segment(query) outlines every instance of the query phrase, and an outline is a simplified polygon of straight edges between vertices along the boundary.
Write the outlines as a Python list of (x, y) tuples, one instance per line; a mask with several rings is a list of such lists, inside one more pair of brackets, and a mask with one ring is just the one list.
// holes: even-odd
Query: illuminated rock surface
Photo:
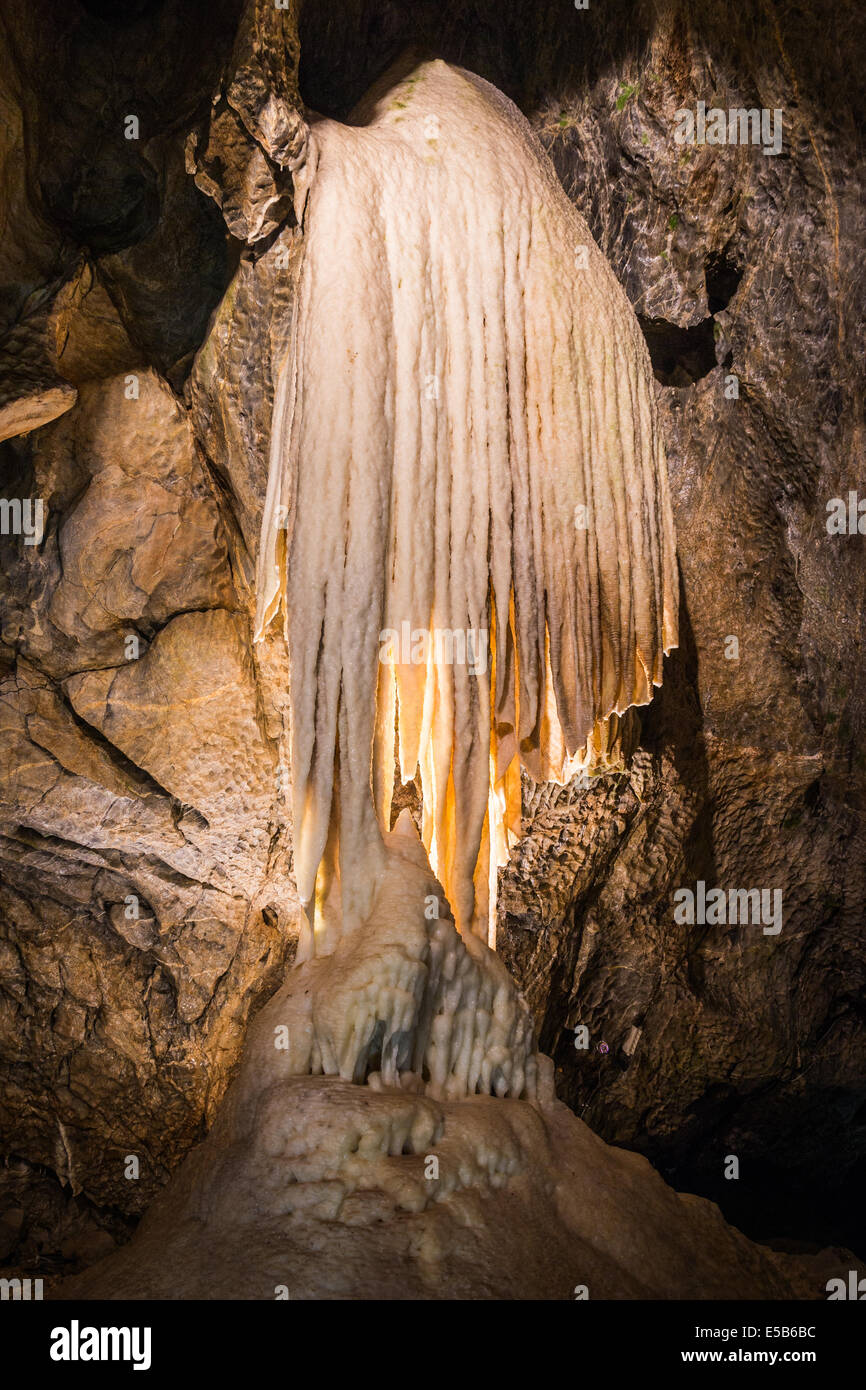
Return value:
[[(363, 912), (364, 879), (378, 859), (378, 824), (390, 825), (397, 723), (401, 781), (421, 775), (424, 842), (462, 931), (495, 928), (496, 875), (521, 829), (520, 765), (540, 781), (567, 781), (578, 768), (608, 757), (606, 719), (649, 700), (677, 631), (674, 535), (649, 357), (635, 317), (523, 117), (494, 87), (441, 62), (415, 64), (411, 56), (383, 78), (344, 124), (316, 120), (311, 127), (304, 249), (289, 354), (277, 373), (271, 467), (259, 566), (259, 631), (274, 613), (284, 583), (290, 671), (295, 872), (301, 902), (323, 901), (334, 877), (342, 880), (341, 931), (351, 930)], [(326, 908), (301, 953), (333, 949), (335, 928)], [(445, 632), (449, 648), (409, 651), (416, 635)], [(375, 806), (368, 795), (372, 754)]]
[[(827, 537), (825, 502), (861, 484), (864, 193), (857, 124), (861, 12), (840, 3), (830, 27), (818, 11), (781, 1), (737, 9), (677, 0), (644, 12), (621, 0), (579, 11), (561, 3), (463, 5), (340, 3), (303, 7), (302, 88), (307, 104), (341, 122), (382, 70), (430, 23), (438, 54), (491, 80), (525, 113), (646, 329), (655, 356), (682, 576), (680, 647), (665, 664), (665, 682), (634, 731), (641, 745), (626, 774), (559, 789), (523, 778), (524, 835), (500, 877), (497, 947), (532, 1011), (540, 1047), (556, 1061), (558, 1094), (607, 1140), (641, 1148), (677, 1188), (709, 1191), (750, 1235), (863, 1246), (852, 1224), (862, 1208), (864, 769), (862, 537)], [(0, 1260), (50, 1278), (90, 1263), (109, 1240), (122, 1241), (209, 1124), (237, 1065), (248, 1018), (283, 982), (299, 936), (288, 827), (285, 653), (276, 623), (267, 642), (252, 646), (253, 581), (268, 467), (274, 364), (282, 360), (300, 237), (269, 228), (293, 194), (260, 159), (270, 138), (233, 112), (212, 132), (211, 93), (231, 89), (237, 0), (173, 0), (124, 8), (122, 24), (69, 0), (7, 0), (2, 12), (3, 196), (9, 211), (0, 245), (0, 371), (6, 379), (19, 353), (66, 381), (64, 416), (1, 444), (5, 496), (43, 496), (48, 507), (42, 546), (0, 537), (3, 693), (0, 870)], [(785, 926), (777, 942), (745, 929), (683, 927), (671, 919), (674, 889), (715, 875), (728, 885), (774, 884), (784, 890)], [(727, 93), (731, 103), (786, 108), (783, 156), (735, 147), (683, 150), (670, 139), (675, 109)], [(230, 752), (195, 758), (210, 689), (223, 687), (230, 669), (258, 722)], [(65, 683), (110, 668), (138, 706), (158, 703), (144, 687), (160, 671), (162, 691), (148, 739), (128, 727), (130, 707), (73, 709)], [(259, 783), (247, 817), (243, 796), (248, 760), (272, 768), (269, 844), (243, 838), (262, 815)], [(168, 492), (172, 545), (151, 547), (140, 500)], [(283, 47), (278, 89), (297, 107), (297, 38)], [(203, 189), (211, 177), (237, 232), (266, 234), (244, 251)], [(149, 662), (133, 678), (123, 647), (133, 629)], [(122, 136), (132, 91), (143, 119), (138, 143)], [(745, 1155), (740, 1182), (725, 1182), (718, 1155)], [(172, 626), (199, 633), (175, 667)], [(679, 352), (684, 330), (700, 330), (701, 353)], [(141, 370), (140, 400), (124, 397), (124, 376)], [(394, 806), (418, 806), (414, 789), (397, 788)], [(126, 1154), (141, 1158), (139, 1181), (124, 1177)], [(123, 494), (102, 486), (123, 461)], [(592, 1046), (575, 1050), (574, 1026), (583, 1023)], [(177, 422), (188, 413), (197, 463)], [(739, 376), (739, 400), (724, 395), (728, 373)], [(726, 658), (727, 635), (740, 636), (739, 660)], [(226, 702), (225, 739), (238, 737)], [(172, 446), (152, 455), (150, 432)], [(176, 738), (189, 717), (190, 749)]]
[[(479, 1072), (494, 1058), (516, 1093), (540, 1091), (541, 1101), (463, 1094), (475, 1076), (469, 1059), (485, 1015), (480, 1000), (456, 989), (464, 947), (452, 923), (440, 922), (423, 950), (424, 930), (413, 932), (411, 915), (429, 872), (410, 822), (388, 843), (388, 854), (402, 857), (402, 874), (387, 873), (370, 920), (332, 954), (300, 965), (250, 1026), (241, 1067), (205, 1143), (193, 1152), (145, 1217), (131, 1245), (62, 1287), (61, 1298), (431, 1299), (478, 1298), (819, 1298), (827, 1275), (842, 1269), (843, 1255), (805, 1262), (761, 1249), (727, 1225), (712, 1203), (672, 1192), (642, 1157), (606, 1145), (551, 1095), (548, 1060), (514, 1047), (512, 986), (499, 962), (499, 991)], [(343, 1057), (355, 1063), (358, 1038), (376, 1037), (382, 1055), (362, 1052), (355, 1081), (334, 1075), (300, 1076), (311, 1048), (327, 1072), (336, 1072)], [(400, 1046), (417, 1067), (415, 1074), (397, 1075)], [(370, 1032), (376, 1016), (389, 1021), (383, 1037)], [(510, 1021), (507, 1049), (496, 1043)]]

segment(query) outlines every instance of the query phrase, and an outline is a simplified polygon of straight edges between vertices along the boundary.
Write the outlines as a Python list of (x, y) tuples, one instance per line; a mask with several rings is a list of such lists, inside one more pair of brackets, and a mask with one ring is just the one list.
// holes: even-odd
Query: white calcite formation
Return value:
[[(377, 934), (373, 907), (390, 862), (386, 844), (397, 758), (401, 779), (422, 778), (424, 846), (464, 939), (459, 991), (505, 1033), (489, 1050), (480, 1033), (436, 1043), (457, 985), (438, 978), (436, 931), (430, 933), (424, 1008), (436, 1010), (429, 1040), (409, 1004), (418, 976), (383, 964), (369, 999), (353, 1005), (351, 1028), (316, 1029), (304, 1067), (361, 1070), (370, 1019), (386, 1017), (382, 1073), (416, 1069), (424, 1051), (433, 1078), (484, 1077), (495, 1092), (510, 1064), (510, 1091), (524, 1063), (514, 1023), (499, 1020), (496, 987), (475, 983), (468, 931), (490, 938), (497, 872), (520, 829), (520, 765), (537, 781), (565, 781), (579, 766), (614, 760), (618, 714), (650, 699), (677, 631), (674, 538), (649, 358), (627, 300), (521, 114), (498, 91), (473, 75), (436, 61), (388, 75), (345, 123), (312, 120), (305, 169), (304, 249), (287, 356), (278, 373), (259, 574), (258, 636), (284, 602), (290, 669), (295, 875), (307, 919), (298, 959), (326, 956), (359, 928)], [(470, 1004), (453, 1005), (454, 1029)]]
[(532, 1102), (478, 1096), (452, 1102), (395, 1090), (380, 1092), (333, 1077), (276, 1078), (273, 1067), (244, 1071), (234, 1084), (206, 1141), (193, 1151), (145, 1217), (130, 1244), (53, 1292), (70, 1299), (465, 1299), (820, 1298), (828, 1277), (849, 1268), (839, 1251), (811, 1261), (784, 1256), (754, 1244), (726, 1223), (712, 1202), (672, 1191), (640, 1155), (606, 1145), (560, 1103), (541, 1109)]
[(550, 1064), (529, 1049), (523, 1014), (502, 965), (481, 940), (460, 937), (450, 921), (420, 925), (418, 903), (437, 889), (415, 830), (405, 814), (385, 844), (388, 870), (378, 883), (371, 925), (340, 941), (337, 950), (291, 970), (286, 986), (258, 1013), (249, 1028), (242, 1063), (205, 1141), (188, 1156), (126, 1247), (51, 1292), (70, 1299), (382, 1299), (817, 1298), (847, 1256), (832, 1251), (811, 1264), (762, 1249), (727, 1224), (712, 1202), (672, 1191), (639, 1154), (608, 1146), (550, 1094)]
[(451, 921), (424, 923), (418, 904), (437, 889), (413, 825), (406, 812), (385, 844), (388, 870), (378, 882), (371, 925), (341, 940), (335, 952), (300, 965), (249, 1026), (242, 1063), (205, 1141), (190, 1154), (144, 1219), (130, 1244), (54, 1291), (60, 1298), (329, 1299), (817, 1298), (844, 1257), (830, 1251), (814, 1265), (762, 1249), (727, 1224), (712, 1202), (672, 1191), (640, 1155), (607, 1145), (551, 1095), (550, 1062), (532, 1052), (525, 1016), (502, 964), (479, 938), (461, 939)]
[(249, 1031), (239, 1085), (254, 1097), (258, 1078), (325, 1074), (371, 1085), (376, 1090), (396, 1087), (445, 1100), (479, 1093), (553, 1101), (553, 1064), (536, 1050), (532, 1020), (504, 964), (477, 936), (461, 937), (447, 913), (444, 894), (432, 874), (409, 813), (405, 810), (385, 842), (386, 870), (380, 874), (368, 924), (342, 940), (335, 952), (306, 961), (291, 971), (286, 984), (256, 1018)]

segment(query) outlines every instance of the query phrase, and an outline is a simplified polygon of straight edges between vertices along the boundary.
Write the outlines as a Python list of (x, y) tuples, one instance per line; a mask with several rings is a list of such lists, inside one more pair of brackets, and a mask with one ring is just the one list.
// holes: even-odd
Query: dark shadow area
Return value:
[(709, 317), (693, 327), (682, 328), (662, 318), (648, 318), (638, 315), (639, 322), (648, 346), (655, 376), (662, 385), (678, 387), (688, 386), (703, 378), (718, 365), (715, 350), (714, 321)]
[[(822, 1151), (833, 1152), (835, 1136), (827, 1130), (826, 1116), (855, 1109), (858, 1097), (849, 1093), (814, 1090), (804, 1095), (801, 1115), (787, 1114), (779, 1122), (795, 1128), (812, 1126), (814, 1143), (802, 1151), (802, 1167), (796, 1168), (786, 1161), (773, 1161), (757, 1143), (752, 1153), (747, 1135), (760, 1121), (761, 1092), (743, 1097), (731, 1086), (715, 1085), (692, 1106), (681, 1133), (662, 1146), (648, 1142), (630, 1146), (645, 1154), (674, 1189), (699, 1195), (717, 1203), (728, 1221), (754, 1240), (768, 1242), (789, 1241), (789, 1248), (818, 1248), (831, 1244), (848, 1247), (861, 1258), (866, 1250), (866, 1208), (862, 1196), (866, 1172), (866, 1159), (862, 1158), (849, 1167), (827, 1163), (824, 1183), (815, 1182), (814, 1167)], [(739, 1177), (725, 1178), (724, 1169), (728, 1154), (739, 1159)], [(728, 1147), (706, 1144), (706, 1134), (731, 1134)], [(863, 1129), (863, 1121), (854, 1119), (854, 1129)]]
[(706, 260), (705, 271), (705, 283), (710, 314), (714, 315), (726, 309), (736, 292), (742, 278), (743, 268), (737, 264), (736, 260), (730, 251), (726, 251), (712, 255)]
[(131, 150), (122, 165), (117, 161), (114, 146), (97, 146), (69, 177), (64, 172), (59, 178), (48, 174), (40, 180), (40, 189), (45, 209), (49, 216), (76, 244), (97, 256), (122, 251), (142, 241), (154, 231), (160, 219), (160, 199), (155, 169)]
[(122, 26), (133, 24), (161, 8), (164, 0), (78, 0), (79, 4), (93, 17), (108, 24)]

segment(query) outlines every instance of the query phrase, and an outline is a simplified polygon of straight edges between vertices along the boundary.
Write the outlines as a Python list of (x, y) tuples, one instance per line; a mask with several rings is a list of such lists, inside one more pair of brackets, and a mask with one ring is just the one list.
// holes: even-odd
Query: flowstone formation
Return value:
[[(498, 856), (518, 827), (520, 765), (551, 781), (617, 756), (618, 715), (649, 697), (675, 633), (672, 528), (646, 352), (627, 305), (516, 111), (498, 93), (470, 75), (433, 62), (379, 85), (348, 126), (313, 121), (305, 161), (304, 253), (287, 356), (279, 371), (259, 579), (259, 635), (284, 597), (289, 659), (295, 871), (308, 929), (286, 982), (250, 1025), (241, 1066), (205, 1143), (191, 1154), (125, 1250), (64, 1286), (63, 1297), (791, 1297), (819, 1291), (806, 1266), (755, 1248), (704, 1201), (673, 1194), (638, 1156), (609, 1150), (554, 1099), (551, 1063), (537, 1051), (530, 1015), (503, 965), (483, 939)], [(396, 652), (391, 636), (408, 628), (487, 633), (491, 663), (444, 661), (431, 643), (419, 664)], [(390, 830), (395, 732), (402, 777), (421, 769), (422, 836), (405, 809)]]
[[(618, 721), (635, 750), (622, 773), (537, 784), (523, 769), (523, 835), (499, 875), (496, 949), (534, 1017), (538, 1050), (554, 1058), (557, 1095), (605, 1141), (641, 1151), (676, 1189), (709, 1196), (751, 1238), (863, 1247), (864, 935), (866, 788), (866, 572), (863, 535), (827, 531), (839, 501), (862, 495), (864, 277), (861, 268), (866, 213), (857, 85), (866, 14), (845, 0), (827, 17), (792, 0), (745, 0), (733, 10), (708, 0), (610, 1), (581, 10), (562, 0), (292, 0), (285, 11), (269, 0), (5, 0), (0, 15), (0, 183), (8, 213), (0, 246), (0, 434), (4, 526), (0, 546), (0, 1270), (55, 1281), (125, 1239), (214, 1120), (239, 1063), (250, 1020), (286, 981), (302, 918), (294, 880), (287, 653), (279, 620), (254, 645), (255, 574), (268, 476), (274, 382), (286, 366), (299, 267), (312, 237), (316, 111), (343, 123), (379, 76), (410, 44), (487, 78), (525, 114), (643, 326), (653, 360), (677, 534), (680, 638), (651, 704)], [(783, 891), (783, 929), (677, 922), (673, 895), (698, 885)], [(782, 111), (782, 153), (768, 158), (759, 145), (678, 144), (679, 112), (711, 107)], [(439, 864), (439, 923), (414, 904), (406, 934), (449, 930)], [(392, 814), (407, 805), (423, 833), (419, 787), (395, 786)], [(377, 242), (363, 236), (357, 251), (381, 285)], [(430, 411), (436, 372), (418, 373), (418, 395)], [(375, 1044), (360, 1063), (370, 1077), (382, 1066)], [(727, 1154), (742, 1157), (740, 1181), (725, 1176)], [(373, 1090), (330, 1077), (373, 1104)]]
[(461, 931), (476, 930), (493, 942), (497, 875), (520, 831), (520, 767), (540, 781), (566, 782), (578, 768), (614, 761), (618, 715), (649, 700), (677, 634), (674, 536), (649, 355), (628, 303), (525, 120), (510, 102), (483, 80), (436, 60), (414, 65), (410, 56), (382, 78), (345, 123), (314, 119), (308, 137), (304, 249), (287, 360), (277, 368), (270, 474), (257, 581), (259, 637), (284, 593), (291, 687), (295, 876), (311, 927), (300, 943), (301, 956), (325, 950), (364, 919), (390, 815), (397, 758), (403, 783), (420, 773), (424, 842)]
[(248, 1029), (242, 1065), (205, 1142), (193, 1152), (144, 1218), (130, 1245), (60, 1287), (64, 1299), (345, 1299), (802, 1298), (819, 1297), (826, 1277), (842, 1268), (835, 1259), (800, 1261), (762, 1249), (728, 1226), (712, 1203), (672, 1192), (641, 1156), (608, 1147), (553, 1097), (551, 1063), (534, 1051), (528, 1019), (502, 964), (476, 936), (461, 939), (452, 923), (419, 921), (419, 901), (435, 884), (410, 815), (405, 810), (385, 842), (387, 868), (377, 884), (369, 927), (344, 938), (334, 952), (298, 965)]
[[(270, 468), (258, 568), (257, 638), (283, 603), (289, 666), (294, 873), (305, 918), (297, 961), (336, 960), (304, 974), (306, 1010), (287, 1028), (294, 1074), (325, 1072), (363, 1081), (371, 1053), (379, 1053), (384, 1084), (403, 1078), (446, 1094), (539, 1095), (539, 1069), (530, 1017), (504, 969), (472, 936), (494, 937), (496, 875), (520, 831), (521, 765), (540, 780), (566, 782), (575, 771), (616, 757), (618, 716), (650, 698), (676, 631), (673, 528), (648, 353), (626, 300), (519, 112), (489, 84), (439, 61), (416, 63), (408, 55), (376, 85), (346, 123), (313, 120), (304, 157), (303, 252), (285, 361), (277, 368)], [(397, 763), (403, 783), (421, 774), (422, 838), (438, 883), (420, 884), (415, 906), (406, 896), (406, 868), (387, 847)], [(423, 908), (432, 927), (413, 942), (408, 924)]]

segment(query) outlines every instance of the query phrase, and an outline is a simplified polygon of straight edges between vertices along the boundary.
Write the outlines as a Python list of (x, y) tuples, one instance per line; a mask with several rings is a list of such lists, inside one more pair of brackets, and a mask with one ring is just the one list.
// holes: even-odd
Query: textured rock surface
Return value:
[(527, 1102), (481, 1098), (449, 1103), (393, 1092), (381, 1095), (336, 1079), (296, 1078), (263, 1090), (252, 1127), (231, 1106), (206, 1142), (190, 1156), (171, 1188), (148, 1213), (131, 1245), (80, 1276), (46, 1288), (46, 1296), (69, 1298), (421, 1299), (817, 1298), (845, 1261), (811, 1262), (763, 1250), (726, 1225), (712, 1203), (672, 1192), (641, 1156), (607, 1146), (561, 1104), (542, 1113)]
[[(4, 163), (11, 233), (4, 240), (4, 303), (20, 340), (30, 303), (38, 303), (38, 347), (68, 393), (62, 418), (4, 446), (4, 495), (44, 500), (44, 539), (35, 547), (4, 533), (0, 561), (2, 592), (2, 984), (0, 995), (3, 1149), (15, 1157), (2, 1201), (25, 1213), (6, 1259), (61, 1259), (62, 1229), (93, 1224), (93, 1203), (118, 1213), (139, 1213), (198, 1135), (224, 1089), (251, 1002), (273, 992), (296, 937), (278, 763), (280, 679), (272, 680), (267, 699), (250, 652), (249, 624), (238, 601), (220, 497), (194, 439), (185, 408), (159, 373), (199, 343), (227, 260), (221, 220), (183, 170), (183, 145), (198, 103), (230, 50), (235, 24), (221, 31), (219, 9), (209, 8), (208, 44), (196, 38), (188, 6), (162, 7), (159, 19), (129, 13), (124, 27), (75, 7), (51, 7), (54, 31), (36, 31), (27, 6), (4, 11), (19, 102), (27, 109), (30, 140), (40, 146), (39, 180), (20, 140)], [(58, 109), (43, 84), (51, 60), (64, 77)], [(141, 117), (140, 142), (124, 140), (124, 116), (131, 109)], [(51, 1249), (43, 1208), (58, 1212), (58, 1243)], [(138, 176), (162, 199), (151, 218)], [(124, 1235), (123, 1218), (106, 1215), (103, 1226)], [(126, 1173), (129, 1154), (141, 1164), (137, 1182)]]
[[(641, 1156), (607, 1146), (559, 1102), (538, 1103), (479, 1095), (447, 1100), (395, 1087), (383, 1090), (332, 1077), (292, 1075), (298, 1059), (275, 1045), (275, 1019), (289, 1019), (295, 1048), (306, 999), (331, 972), (318, 1006), (337, 1010), (344, 1005), (332, 974), (342, 955), (356, 949), (357, 935), (341, 941), (333, 955), (304, 964), (254, 1020), (239, 1073), (204, 1144), (195, 1150), (146, 1216), (131, 1244), (84, 1274), (48, 1289), (59, 1298), (332, 1298), (437, 1299), (708, 1298), (817, 1298), (846, 1255), (808, 1262), (756, 1247), (724, 1222), (717, 1208), (702, 1199), (673, 1193)], [(369, 928), (387, 952), (389, 908)]]
[[(864, 36), (853, 4), (824, 15), (783, 1), (722, 11), (710, 4), (503, 5), (352, 2), (302, 9), (300, 92), (311, 108), (341, 118), (408, 41), (419, 40), (498, 85), (528, 114), (639, 314), (656, 362), (677, 524), (685, 628), (630, 773), (562, 791), (524, 786), (528, 834), (501, 882), (500, 950), (533, 1007), (543, 1048), (556, 1058), (559, 1094), (605, 1138), (643, 1149), (678, 1186), (711, 1194), (751, 1233), (859, 1243), (849, 1208), (864, 1175), (864, 850), (864, 537), (826, 534), (826, 501), (866, 485), (862, 466), (863, 196), (856, 118)], [(284, 659), (278, 638), (252, 655), (248, 614), (267, 464), (272, 388), (299, 241), (288, 211), (288, 187), (250, 102), (228, 102), (240, 3), (126, 5), (123, 24), (98, 15), (98, 4), (5, 4), (0, 176), (7, 214), (0, 246), (0, 408), (22, 399), (11, 366), (33, 362), (39, 390), (59, 390), (65, 414), (0, 446), (4, 496), (45, 498), (44, 542), (0, 537), (3, 774), (0, 780), (0, 1150), (14, 1157), (4, 1175), (6, 1261), (53, 1269), (52, 1222), (126, 1233), (106, 1212), (139, 1213), (204, 1130), (235, 1064), (249, 1011), (275, 991), (295, 941), (283, 732)], [(697, 102), (783, 108), (784, 151), (675, 145), (672, 113)], [(697, 882), (783, 889), (784, 930), (676, 924), (672, 893)], [(230, 190), (211, 157), (223, 130), (240, 183)], [(741, 1156), (739, 1184), (719, 1180), (726, 1153)], [(228, 244), (210, 176), (231, 227), (254, 245)], [(140, 1181), (124, 1179), (124, 1155), (142, 1157)], [(124, 116), (140, 115), (141, 140), (124, 139)], [(573, 1047), (578, 1024), (589, 1027), (589, 1050)], [(139, 375), (139, 399), (125, 396), (128, 374)], [(739, 398), (725, 397), (728, 374), (739, 376)], [(138, 636), (138, 659), (126, 659), (126, 635)], [(739, 637), (739, 660), (724, 656), (728, 637)], [(217, 712), (208, 695), (231, 686)]]
[[(734, 12), (669, 6), (626, 42), (596, 13), (587, 32), (589, 59), (534, 98), (535, 117), (564, 181), (616, 267), (639, 314), (660, 324), (661, 344), (686, 363), (659, 362), (661, 385), (685, 606), (692, 631), (645, 722), (648, 758), (636, 769), (616, 844), (576, 864), (564, 952), (553, 941), (529, 962), (539, 937), (516, 901), (511, 938), (518, 978), (535, 993), (545, 1044), (559, 1062), (561, 1094), (607, 1138), (638, 1145), (679, 1185), (698, 1185), (759, 1236), (783, 1228), (805, 1236), (836, 1228), (853, 1243), (864, 1164), (864, 787), (862, 674), (866, 628), (864, 537), (827, 535), (827, 502), (863, 485), (863, 283), (857, 250), (864, 232), (862, 176), (843, 51), (863, 46), (862, 24), (846, 8), (834, 11), (835, 39), (825, 39), (822, 16), (781, 5)], [(710, 105), (781, 108), (784, 154), (768, 158), (757, 147), (689, 147), (670, 140), (673, 111), (703, 99)], [(671, 894), (700, 879), (728, 887), (771, 887), (783, 893), (784, 927), (776, 938), (752, 926), (676, 926)], [(713, 349), (698, 370), (674, 331), (711, 328)], [(607, 1057), (577, 1052), (568, 1028), (579, 1022), (611, 1047)], [(722, 1156), (741, 1156), (741, 1183), (721, 1180)], [(567, 843), (584, 829), (579, 811), (566, 830)], [(739, 398), (726, 397), (731, 373), (739, 379)]]

